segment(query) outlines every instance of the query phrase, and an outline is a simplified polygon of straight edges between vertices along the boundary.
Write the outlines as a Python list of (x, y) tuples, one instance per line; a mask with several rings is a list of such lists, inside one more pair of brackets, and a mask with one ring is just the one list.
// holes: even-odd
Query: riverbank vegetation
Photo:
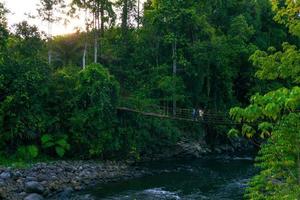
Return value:
[[(88, 1), (74, 0), (70, 5), (61, 0), (40, 0), (39, 13), (40, 17), (50, 24), (60, 19), (52, 14), (64, 9), (70, 18), (85, 17), (86, 24), (77, 33), (52, 37), (51, 30), (46, 34), (24, 20), (11, 28), (7, 27), (5, 6), (0, 3), (0, 158), (5, 159), (22, 160), (26, 162), (39, 158), (90, 159), (139, 159), (143, 155), (162, 152), (167, 147), (175, 144), (184, 137), (204, 140), (212, 147), (232, 141), (225, 135), (228, 131), (232, 135), (239, 135), (238, 130), (253, 143), (261, 147), (258, 161), (261, 173), (252, 179), (246, 196), (251, 199), (275, 199), (283, 195), (288, 199), (299, 198), (300, 163), (299, 152), (299, 104), (300, 100), (299, 79), (299, 1), (240, 0), (218, 1), (198, 1), (194, 0), (176, 1), (166, 0), (162, 1), (150, 0), (143, 2), (132, 0), (105, 1), (95, 0)], [(202, 124), (147, 117), (133, 113), (118, 112), (117, 107), (123, 103), (125, 98), (137, 103), (141, 106), (156, 105), (172, 108), (200, 108), (207, 112), (217, 112), (226, 113), (234, 106), (244, 107), (250, 105), (244, 109), (236, 107), (231, 110), (231, 115), (240, 125), (230, 131), (231, 125)]]
[[(251, 97), (250, 105), (244, 109), (240, 108), (232, 108), (231, 115), (238, 121), (243, 121), (242, 134), (250, 138), (253, 137), (268, 138), (261, 146), (261, 150), (257, 158), (257, 164), (261, 171), (252, 180), (246, 196), (250, 199), (300, 199), (300, 151), (299, 147), (300, 143), (300, 116), (299, 112), (300, 104), (300, 89), (299, 85), (300, 79), (300, 70), (299, 59), (300, 53), (298, 48), (299, 42), (291, 43), (286, 42), (278, 49), (271, 47), (266, 51), (257, 51), (249, 58), (257, 69), (256, 76), (261, 80), (267, 80), (272, 83), (277, 83), (277, 87), (267, 93), (257, 94)], [(298, 1), (287, 1), (284, 3), (281, 1), (273, 1), (273, 9), (276, 14), (274, 18), (277, 22), (284, 25), (288, 28), (290, 33), (296, 37), (300, 37), (300, 24), (299, 17), (300, 5)], [(233, 128), (230, 133), (238, 133)]]

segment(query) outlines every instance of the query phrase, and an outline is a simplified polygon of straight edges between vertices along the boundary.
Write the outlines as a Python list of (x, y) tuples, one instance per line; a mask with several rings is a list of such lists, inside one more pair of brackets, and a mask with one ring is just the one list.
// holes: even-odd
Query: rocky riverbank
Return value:
[(0, 168), (0, 199), (19, 200), (23, 199), (28, 200), (57, 199), (69, 199), (69, 196), (76, 191), (79, 191), (97, 184), (102, 183), (138, 177), (146, 174), (146, 171), (134, 167), (130, 167), (124, 163), (116, 162), (106, 162), (84, 161), (58, 161), (60, 162), (44, 163), (38, 163), (29, 168), (25, 169)]
[[(76, 161), (56, 161), (58, 162), (46, 163), (37, 163), (26, 169), (0, 168), (0, 199), (6, 199), (17, 200), (21, 199), (30, 200), (55, 199), (61, 200), (70, 199), (70, 197), (73, 193), (98, 184), (115, 181), (134, 178), (148, 174), (147, 170), (124, 164), (124, 162), (116, 162)], [(235, 154), (242, 150), (247, 150), (251, 151), (252, 146), (245, 140), (232, 141), (231, 144), (219, 144), (213, 147), (207, 145), (204, 140), (195, 141), (193, 140), (183, 139), (175, 145), (164, 149), (157, 154), (154, 153), (145, 155), (141, 158), (141, 161), (149, 161), (166, 159), (199, 158), (209, 155), (230, 155)], [(92, 199), (87, 197), (84, 199)]]

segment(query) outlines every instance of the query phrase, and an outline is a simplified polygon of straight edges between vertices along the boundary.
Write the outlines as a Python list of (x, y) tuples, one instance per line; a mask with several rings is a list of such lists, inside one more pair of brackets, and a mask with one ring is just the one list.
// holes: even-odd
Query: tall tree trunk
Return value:
[(97, 20), (97, 11), (95, 11), (94, 16), (94, 63), (97, 63), (98, 61), (97, 57), (98, 59), (98, 36), (97, 31), (98, 33)]
[(48, 64), (51, 65), (52, 63), (52, 52), (50, 48), (48, 51)]
[(97, 63), (98, 61), (97, 56), (98, 58), (98, 44), (96, 30), (94, 32), (94, 63)]
[(103, 37), (104, 33), (104, 27), (105, 29), (104, 25), (105, 21), (104, 20), (104, 8), (105, 4), (104, 0), (101, 1), (100, 10), (100, 16), (101, 24), (100, 29), (101, 27), (100, 33), (100, 37)]
[(88, 40), (87, 42), (88, 36), (88, 23), (87, 12), (87, 8), (85, 8), (85, 22), (86, 28), (85, 39), (84, 37), (85, 41), (83, 54), (82, 61), (82, 68), (85, 69), (86, 65), (87, 49), (87, 44)]
[[(51, 48), (52, 32), (52, 22), (48, 21), (48, 46), (49, 44), (48, 49), (48, 64), (51, 65), (52, 63), (52, 52)], [(50, 16), (49, 17), (50, 19)]]
[[(103, 0), (101, 0), (100, 9), (100, 19), (101, 23), (100, 28), (99, 45), (99, 56), (100, 58), (101, 59), (102, 54), (102, 38), (104, 37), (104, 33), (105, 25), (104, 27), (105, 20), (104, 11), (105, 1)], [(101, 60), (100, 59), (100, 62), (101, 62)]]
[(86, 62), (87, 48), (87, 41), (85, 41), (84, 51), (83, 53), (82, 62), (82, 66), (84, 70), (86, 66)]
[[(173, 58), (173, 75), (174, 81), (176, 76), (177, 70), (177, 60), (176, 56), (178, 55), (176, 55), (177, 49), (177, 40), (175, 39), (172, 46), (173, 56), (172, 54)], [(176, 104), (175, 91), (174, 89), (173, 100), (173, 116), (176, 116)], [(177, 88), (176, 87), (176, 83), (174, 83), (173, 87)]]
[(139, 30), (140, 24), (140, 0), (138, 0), (137, 3), (137, 26)]
[(124, 36), (127, 32), (128, 26), (128, 0), (123, 0), (123, 4), (122, 15), (122, 30)]

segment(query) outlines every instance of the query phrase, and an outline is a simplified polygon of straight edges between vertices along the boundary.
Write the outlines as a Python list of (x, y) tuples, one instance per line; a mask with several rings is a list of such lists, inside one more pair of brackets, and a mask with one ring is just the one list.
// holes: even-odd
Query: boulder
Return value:
[(26, 182), (25, 185), (25, 191), (28, 193), (35, 193), (42, 194), (44, 191), (45, 190), (43, 186), (38, 182), (34, 181), (29, 181), (31, 182)]
[(58, 194), (58, 199), (61, 200), (66, 200), (70, 199), (70, 197), (74, 191), (73, 188), (69, 187), (65, 188), (62, 192)]
[(9, 172), (3, 172), (0, 174), (0, 178), (5, 180), (6, 179), (12, 178), (11, 177), (11, 173)]
[(44, 198), (40, 195), (35, 193), (31, 193), (33, 194), (30, 194), (23, 199), (25, 200), (44, 200)]

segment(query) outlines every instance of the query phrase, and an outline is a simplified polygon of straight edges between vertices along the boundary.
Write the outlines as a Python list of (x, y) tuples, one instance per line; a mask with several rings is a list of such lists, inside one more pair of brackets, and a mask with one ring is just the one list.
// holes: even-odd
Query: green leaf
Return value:
[(38, 156), (39, 152), (38, 148), (36, 147), (38, 146), (32, 145), (31, 145), (27, 147), (28, 152), (30, 157), (32, 158), (36, 158)]
[(41, 147), (45, 148), (49, 148), (55, 146), (55, 143), (53, 142), (49, 142), (41, 145), (43, 146)]
[(255, 130), (250, 126), (246, 124), (244, 124), (242, 128), (242, 132), (246, 137), (251, 138), (254, 136), (255, 132)]
[(55, 149), (56, 152), (59, 157), (63, 157), (65, 153), (65, 149), (59, 146), (56, 146)]
[(66, 140), (66, 139), (63, 138), (55, 142), (56, 144), (63, 148), (67, 150), (69, 150), (70, 146)]
[(264, 112), (267, 117), (270, 117), (274, 119), (275, 120), (276, 120), (278, 116), (277, 116), (280, 110), (279, 106), (276, 104), (272, 102), (273, 103), (269, 103), (265, 106), (265, 110), (264, 111), (266, 112)]
[(232, 129), (228, 132), (228, 136), (233, 137), (238, 137), (239, 133), (240, 132), (236, 129)]
[(47, 134), (45, 135), (43, 135), (41, 139), (42, 144), (49, 143), (47, 142), (52, 142), (53, 141), (53, 137), (51, 135)]

